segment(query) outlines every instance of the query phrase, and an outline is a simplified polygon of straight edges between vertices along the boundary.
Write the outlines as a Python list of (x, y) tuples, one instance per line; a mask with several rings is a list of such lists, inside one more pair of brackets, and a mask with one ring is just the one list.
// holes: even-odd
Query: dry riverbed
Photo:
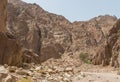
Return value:
[(0, 66), (0, 82), (120, 82), (120, 73), (117, 71), (120, 69), (117, 69), (109, 67), (95, 66), (89, 65), (85, 65), (78, 67), (74, 68), (76, 67), (67, 67), (51, 66), (53, 67), (39, 65), (39, 66), (30, 65), (26, 66), (28, 68), (19, 68), (14, 66), (10, 66), (4, 65), (5, 66)]

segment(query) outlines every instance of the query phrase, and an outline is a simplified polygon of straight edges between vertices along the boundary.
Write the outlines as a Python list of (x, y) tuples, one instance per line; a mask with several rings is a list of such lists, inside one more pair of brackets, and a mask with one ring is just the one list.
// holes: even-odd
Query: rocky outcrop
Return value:
[(0, 2), (0, 20), (1, 18), (0, 23), (0, 32), (2, 32), (6, 31), (6, 27), (5, 29), (7, 18), (7, 0), (0, 0), (1, 4)]
[[(38, 37), (36, 38), (40, 39), (40, 35), (39, 30), (35, 31), (37, 30), (35, 29), (30, 32), (33, 33), (31, 36), (29, 32), (28, 34), (29, 34), (29, 38), (27, 34), (25, 37), (28, 37), (26, 38), (21, 40), (20, 41), (17, 37), (21, 35), (26, 34), (26, 33), (28, 30), (26, 27), (27, 27), (26, 22), (20, 21), (18, 21), (20, 22), (16, 24), (17, 28), (15, 29), (17, 29), (16, 34), (10, 33), (13, 31), (11, 31), (6, 27), (7, 17), (7, 0), (1, 0), (0, 7), (0, 19), (1, 17), (0, 26), (0, 64), (6, 64), (10, 65), (23, 66), (21, 65), (25, 62), (28, 63), (32, 63), (32, 62), (36, 63), (40, 63), (40, 61), (38, 55), (35, 54), (38, 53), (39, 55), (39, 52), (34, 53), (36, 52), (28, 49), (31, 48), (33, 48), (40, 51), (39, 48), (41, 46), (37, 45), (32, 44), (34, 41), (34, 43), (38, 43), (38, 41), (34, 40), (34, 38)], [(27, 46), (27, 47), (29, 46), (29, 48), (27, 49), (22, 46)], [(26, 42), (26, 40), (30, 39), (28, 40), (33, 39), (33, 40), (32, 41), (28, 41)], [(24, 44), (24, 45), (20, 43), (23, 41), (26, 43)], [(21, 30), (17, 30), (21, 28), (22, 28)], [(28, 45), (29, 44), (30, 44), (32, 45)], [(24, 33), (23, 31), (24, 29)], [(40, 46), (38, 47), (36, 46)]]
[(112, 29), (110, 29), (109, 33), (107, 41), (106, 39), (106, 44), (105, 44), (102, 46), (100, 46), (97, 52), (97, 54), (94, 59), (94, 64), (98, 64), (109, 65), (110, 64), (115, 67), (119, 67), (119, 62), (120, 64), (119, 60), (120, 50), (120, 44), (119, 46), (120, 42), (120, 18), (115, 25), (114, 25)]
[(9, 38), (8, 37), (6, 33), (7, 30), (6, 29), (7, 13), (7, 0), (1, 0), (0, 3), (1, 1), (0, 6), (0, 19), (1, 17), (0, 26), (0, 64), (4, 64), (7, 63), (5, 64), (15, 65), (20, 64), (20, 62), (19, 58), (22, 56), (20, 52), (21, 52), (21, 49), (18, 43), (16, 43), (18, 42)]
[[(1, 20), (0, 21), (0, 64), (6, 64), (10, 65), (23, 66), (25, 62), (26, 63), (38, 63), (43, 62), (51, 58), (56, 58), (54, 59), (63, 58), (63, 61), (65, 61), (69, 62), (71, 58), (73, 59), (70, 61), (76, 60), (76, 62), (79, 58), (80, 53), (88, 53), (90, 57), (91, 56), (92, 56), (90, 60), (92, 60), (93, 64), (98, 65), (102, 64), (104, 66), (109, 64), (115, 67), (119, 67), (120, 59), (120, 19), (117, 21), (117, 18), (109, 15), (101, 16), (96, 17), (88, 21), (81, 21), (77, 22), (77, 21), (72, 23), (68, 21), (65, 17), (51, 13), (48, 12), (44, 10), (39, 6), (36, 4), (29, 4), (24, 2), (20, 0), (9, 0), (8, 9), (8, 20), (7, 17), (7, 0), (1, 0), (0, 7), (0, 16)], [(6, 21), (7, 23), (7, 28), (6, 25)], [(116, 20), (117, 22), (115, 25)], [(65, 58), (62, 57), (67, 57)]]
[(41, 39), (41, 33), (40, 29), (36, 23), (37, 22), (33, 22), (35, 21), (34, 18), (30, 17), (30, 18), (26, 16), (24, 16), (24, 15), (26, 11), (24, 9), (21, 13), (21, 10), (18, 10), (19, 8), (14, 7), (13, 4), (9, 4), (8, 7), (9, 5), (8, 9), (10, 12), (8, 14), (8, 25), (9, 29), (8, 27), (8, 32), (15, 37), (20, 41), (22, 47), (26, 49), (30, 49), (28, 50), (32, 51), (37, 54), (40, 55)]
[(71, 35), (69, 31), (66, 27), (68, 27), (70, 23), (70, 22), (63, 17), (62, 16), (58, 16), (54, 14), (51, 14), (45, 11), (37, 5), (35, 4), (27, 4), (19, 0), (18, 1), (14, 0), (10, 0), (8, 10), (8, 29), (9, 33), (18, 39), (23, 47), (24, 48), (34, 52), (35, 53), (40, 56), (42, 62), (48, 59), (53, 57), (54, 58), (60, 58), (60, 57), (64, 52), (70, 46), (71, 42)]
[(21, 48), (19, 44), (20, 43), (16, 43), (18, 42), (14, 39), (11, 39), (6, 36), (6, 34), (2, 33), (0, 33), (0, 64), (4, 64), (15, 65), (20, 65), (22, 62), (21, 58), (22, 60), (22, 55)]
[[(111, 29), (109, 28), (112, 28), (117, 19), (116, 17), (108, 16), (110, 15), (106, 15), (104, 16), (99, 16), (92, 19), (88, 21), (85, 21), (75, 22), (72, 24), (72, 28), (70, 29), (72, 33), (72, 40), (73, 42), (70, 48), (70, 49), (74, 51), (71, 52), (79, 52), (76, 54), (80, 54), (81, 52), (84, 53), (89, 53), (90, 55), (94, 55), (96, 52), (97, 47), (104, 43), (105, 40), (107, 39), (109, 30)], [(108, 30), (105, 30), (106, 29)]]
[[(77, 56), (81, 53), (88, 53), (93, 56), (96, 52), (97, 48), (99, 48), (100, 44), (102, 46), (107, 38), (108, 38), (110, 29), (112, 28), (114, 24), (117, 20), (117, 18), (112, 16), (107, 15), (103, 16), (99, 16), (87, 21), (77, 21), (72, 23), (69, 21), (64, 17), (60, 15), (55, 15), (57, 14), (50, 13), (44, 10), (39, 6), (36, 4), (29, 4), (24, 2), (20, 0), (9, 0), (8, 15), (8, 28), (7, 26), (8, 32), (11, 36), (8, 37), (16, 38), (20, 43), (20, 44), (24, 50), (29, 50), (24, 52), (27, 52), (25, 53), (31, 52), (28, 54), (34, 53), (34, 56), (39, 57), (41, 62), (45, 61), (51, 58), (62, 58), (60, 57), (64, 55), (62, 54), (68, 54), (70, 53), (74, 56), (71, 58), (80, 58)], [(28, 59), (24, 59), (24, 60), (29, 62), (31, 58), (29, 55), (27, 55)], [(98, 51), (102, 50), (102, 51), (106, 51), (104, 45), (103, 49), (101, 47)], [(101, 58), (102, 60), (102, 56), (100, 56)], [(96, 59), (98, 58), (93, 58)]]

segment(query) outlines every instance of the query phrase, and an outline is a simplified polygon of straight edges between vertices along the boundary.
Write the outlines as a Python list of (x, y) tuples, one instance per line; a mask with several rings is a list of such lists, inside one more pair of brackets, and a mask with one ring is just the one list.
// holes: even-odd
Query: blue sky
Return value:
[(110, 15), (114, 15), (118, 17), (120, 17), (120, 0), (23, 0), (30, 3), (35, 3), (39, 4), (42, 8), (50, 12), (61, 15), (65, 16), (68, 20), (73, 21), (77, 21), (88, 20), (94, 17), (101, 15), (109, 14)]

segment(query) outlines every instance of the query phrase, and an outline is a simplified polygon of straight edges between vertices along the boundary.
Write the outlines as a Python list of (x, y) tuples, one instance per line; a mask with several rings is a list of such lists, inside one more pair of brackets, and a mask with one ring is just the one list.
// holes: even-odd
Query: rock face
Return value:
[(0, 2), (0, 20), (1, 18), (0, 23), (0, 32), (6, 31), (6, 27), (5, 29), (7, 18), (7, 0), (0, 0), (1, 4)]
[[(30, 62), (28, 63), (33, 62), (37, 63), (39, 62), (39, 58), (38, 55), (35, 54), (34, 51), (31, 51), (23, 48), (22, 46), (26, 46), (24, 45), (22, 45), (20, 40), (16, 36), (22, 35), (23, 34), (26, 33), (26, 31), (24, 28), (23, 26), (27, 24), (26, 23), (22, 21), (19, 21), (18, 26), (18, 28), (21, 28), (22, 26), (22, 30), (25, 30), (25, 32), (23, 33), (23, 32), (20, 34), (19, 34), (21, 30), (15, 31), (18, 32), (18, 35), (14, 35), (9, 32), (9, 28), (8, 31), (6, 26), (7, 18), (7, 0), (1, 0), (0, 7), (0, 19), (1, 17), (0, 26), (0, 64), (5, 64), (14, 65), (21, 66), (22, 64), (22, 63), (26, 62)], [(40, 33), (38, 32), (36, 32), (35, 29), (31, 31), (33, 32), (33, 33), (35, 37), (33, 37), (33, 35), (28, 35), (31, 37), (29, 38), (30, 40), (32, 36), (33, 39), (36, 37), (38, 37), (39, 40), (39, 36), (35, 35)], [(36, 48), (36, 47), (36, 45), (32, 44), (34, 45), (30, 45), (30, 49), (31, 48), (35, 47), (36, 50), (37, 49), (38, 49), (38, 47)], [(34, 40), (32, 41), (37, 43), (37, 41)], [(26, 44), (28, 46), (27, 42)], [(30, 41), (29, 42), (30, 44)]]
[(0, 6), (0, 19), (1, 17), (0, 26), (0, 64), (4, 64), (5, 63), (13, 65), (11, 64), (15, 65), (13, 64), (17, 65), (19, 62), (20, 64), (19, 59), (21, 56), (20, 50), (21, 50), (19, 45), (18, 45), (16, 41), (9, 38), (7, 36), (5, 32), (7, 31), (6, 28), (7, 14), (7, 0), (1, 0), (0, 3), (1, 1)]
[[(60, 58), (61, 56), (70, 45), (71, 43), (71, 35), (67, 28), (65, 27), (69, 26), (70, 22), (63, 17), (62, 16), (58, 16), (54, 14), (51, 14), (45, 11), (37, 5), (35, 4), (28, 4), (23, 2), (19, 0), (9, 0), (8, 15), (8, 27), (9, 33), (15, 37), (17, 37), (21, 43), (22, 47), (29, 50), (39, 55), (41, 59), (40, 58), (41, 62), (53, 57), (54, 58)], [(41, 42), (42, 40), (42, 44)]]
[(109, 65), (110, 64), (115, 67), (119, 67), (120, 60), (119, 62), (120, 58), (119, 59), (120, 54), (120, 18), (115, 25), (114, 25), (112, 29), (110, 29), (109, 33), (108, 38), (103, 46), (100, 46), (98, 50), (97, 55), (96, 55), (94, 60), (94, 64), (98, 64)]
[[(23, 58), (26, 62), (30, 62), (31, 58), (32, 57), (34, 61), (36, 60), (38, 61), (39, 59), (42, 63), (43, 62), (51, 58), (56, 58), (54, 59), (61, 58), (62, 55), (63, 57), (63, 54), (67, 54), (71, 53), (73, 55), (73, 59), (74, 58), (80, 59), (79, 58), (80, 53), (88, 53), (91, 57), (91, 55), (95, 57), (90, 58), (93, 60), (94, 64), (102, 64), (103, 60), (105, 65), (109, 63), (109, 55), (112, 56), (112, 55), (108, 54), (111, 52), (105, 52), (113, 49), (109, 48), (108, 42), (110, 44), (107, 40), (111, 36), (109, 32), (110, 32), (113, 27), (113, 26), (117, 20), (117, 18), (112, 16), (107, 15), (103, 16), (99, 16), (92, 19), (88, 21), (77, 21), (72, 23), (62, 16), (51, 13), (48, 12), (44, 10), (39, 6), (36, 4), (29, 4), (24, 2), (20, 0), (9, 0), (8, 11), (8, 25), (7, 29), (8, 31), (9, 37), (17, 39), (20, 43), (19, 43), (22, 47), (22, 49), (24, 49), (25, 54)], [(116, 44), (117, 46), (119, 42), (118, 41)], [(34, 54), (33, 57), (30, 55)], [(98, 51), (97, 53), (96, 55), (96, 51)], [(101, 51), (101, 53), (98, 52)]]
[[(5, 1), (1, 1), (0, 5), (0, 9), (1, 13), (0, 12), (1, 19), (4, 21), (0, 21), (0, 64), (19, 65), (20, 65), (25, 62), (26, 63), (30, 63), (34, 62), (35, 63), (39, 63), (47, 60), (51, 58), (56, 58), (54, 59), (61, 58), (62, 55), (65, 54), (71, 55), (68, 53), (71, 53), (73, 59), (79, 59), (79, 57), (78, 57), (80, 53), (87, 53), (91, 56), (92, 55), (91, 61), (92, 60), (94, 64), (98, 64), (107, 65), (111, 64), (113, 66), (117, 67), (119, 66), (120, 45), (120, 20), (117, 20), (117, 18), (108, 15), (96, 17), (88, 21), (84, 21), (74, 22), (72, 23), (62, 16), (50, 13), (44, 10), (39, 6), (36, 4), (29, 4), (24, 2), (20, 0), (9, 0), (8, 9), (8, 19), (7, 18), (7, 6), (7, 1), (3, 0)], [(6, 29), (6, 19), (8, 20)], [(117, 22), (116, 24), (115, 25), (116, 20)]]
[(6, 36), (6, 34), (2, 33), (0, 33), (0, 64), (4, 64), (15, 65), (20, 65), (22, 62), (21, 63), (22, 59), (21, 61), (22, 57), (21, 48), (20, 46), (15, 39), (11, 39)]
[(40, 54), (41, 40), (40, 42), (41, 38), (41, 32), (36, 22), (34, 22), (34, 18), (33, 18), (29, 16), (30, 17), (25, 16), (25, 13), (26, 15), (24, 8), (23, 11), (22, 11), (21, 7), (16, 8), (16, 7), (13, 6), (13, 4), (9, 4), (8, 11), (10, 11), (8, 14), (8, 22), (9, 20), (8, 25), (9, 29), (8, 27), (8, 32), (20, 41), (22, 47), (24, 47), (24, 48), (29, 50), (33, 52), (38, 54), (39, 56)]
[[(84, 22), (75, 22), (71, 25), (73, 25), (72, 32), (73, 36), (72, 34), (73, 40), (73, 45), (71, 46), (75, 46), (71, 49), (75, 49), (79, 51), (86, 52), (88, 51), (88, 53), (95, 51), (95, 48), (101, 44), (107, 37), (108, 36), (108, 32), (112, 27), (117, 19), (117, 18), (107, 15), (103, 16), (96, 17), (88, 21)], [(103, 30), (106, 29), (108, 30)]]

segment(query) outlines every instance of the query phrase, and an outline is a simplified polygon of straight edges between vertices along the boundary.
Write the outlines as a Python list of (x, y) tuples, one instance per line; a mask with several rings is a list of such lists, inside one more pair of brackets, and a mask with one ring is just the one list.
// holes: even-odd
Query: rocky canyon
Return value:
[[(71, 22), (63, 16), (48, 12), (35, 3), (33, 4), (24, 2), (21, 0), (0, 0), (0, 19), (1, 17), (0, 24), (0, 65), (1, 63), (0, 70), (0, 82), (115, 82), (113, 81), (119, 82), (120, 80), (119, 72), (120, 56), (120, 19), (114, 16), (106, 15), (102, 15), (93, 18), (87, 21), (79, 21)], [(103, 74), (107, 75), (109, 73), (101, 73), (100, 75), (97, 73), (91, 73), (98, 71), (102, 72), (111, 71), (115, 73), (118, 72), (118, 78), (110, 81), (107, 81)], [(91, 78), (95, 78), (94, 81), (91, 81)], [(98, 79), (97, 75), (100, 77)], [(106, 78), (110, 78), (109, 76)], [(99, 79), (100, 81), (96, 81)], [(106, 81), (102, 81), (103, 79)]]

